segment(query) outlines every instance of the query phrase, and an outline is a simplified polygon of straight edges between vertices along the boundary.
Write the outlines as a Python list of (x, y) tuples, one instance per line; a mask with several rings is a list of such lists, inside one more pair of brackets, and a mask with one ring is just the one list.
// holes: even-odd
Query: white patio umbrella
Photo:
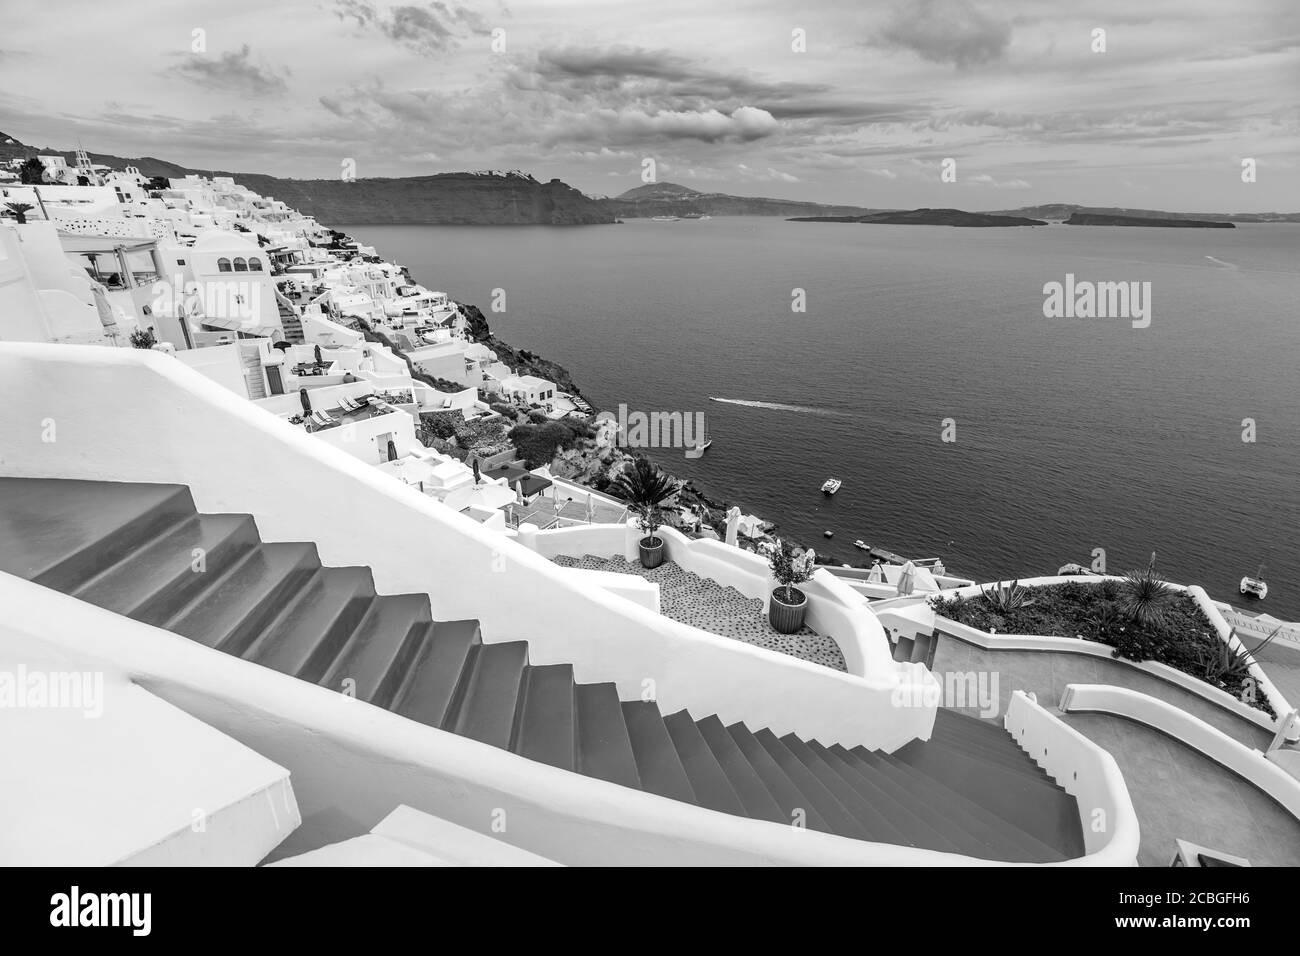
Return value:
[(595, 504), (592, 495), (588, 492), (586, 499), (586, 519), (588, 523), (592, 523), (594, 521), (595, 513)]
[(734, 505), (726, 514), (726, 532), (725, 543), (729, 545), (736, 546), (738, 541), (738, 531), (742, 516), (741, 510)]
[(867, 579), (867, 583), (879, 584), (884, 582), (884, 575), (879, 561), (875, 561), (870, 569)]
[(901, 596), (909, 595), (913, 592), (915, 585), (915, 581), (916, 567), (913, 562), (909, 560), (902, 567), (897, 587), (897, 593)]

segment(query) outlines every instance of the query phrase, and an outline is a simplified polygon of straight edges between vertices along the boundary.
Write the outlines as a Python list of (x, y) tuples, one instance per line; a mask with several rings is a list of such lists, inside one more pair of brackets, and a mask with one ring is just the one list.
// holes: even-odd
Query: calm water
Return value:
[[(606, 409), (706, 411), (714, 444), (701, 461), (661, 451), (666, 466), (842, 560), (859, 561), (856, 538), (915, 557), (942, 555), (949, 570), (981, 580), (1052, 573), (1068, 560), (1090, 564), (1093, 548), (1105, 548), (1110, 571), (1144, 564), (1153, 549), (1171, 579), (1202, 584), (1218, 599), (1238, 601), (1237, 580), (1265, 561), (1271, 597), (1259, 608), (1300, 620), (1300, 389), (1295, 374), (1300, 345), (1300, 225), (1246, 226), (1233, 230), (1086, 228), (986, 229), (798, 223), (749, 218), (570, 228), (361, 226), (351, 232), (427, 284), (481, 307), (500, 336), (566, 365), (589, 397)], [(1127, 319), (1045, 319), (1042, 286), (1070, 273), (1080, 280), (1152, 282), (1151, 327), (1134, 330)], [(817, 489), (828, 475), (844, 479), (842, 491), (829, 501)], [(791, 313), (791, 289), (807, 290), (807, 314)], [(507, 312), (488, 312), (494, 288), (507, 290)], [(1242, 443), (1242, 419), (1257, 421), (1258, 442)], [(940, 440), (945, 418), (956, 420), (956, 442)], [(720, 403), (710, 397), (791, 407)]]

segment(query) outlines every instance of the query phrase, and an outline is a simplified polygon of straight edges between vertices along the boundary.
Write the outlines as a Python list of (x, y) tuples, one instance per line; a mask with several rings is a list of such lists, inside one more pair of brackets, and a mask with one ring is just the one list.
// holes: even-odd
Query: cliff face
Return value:
[(486, 318), (478, 307), (458, 302), (468, 321), (468, 330), (472, 339), (494, 351), (501, 361), (519, 374), (531, 374), (555, 383), (563, 391), (571, 394), (582, 395), (568, 370), (557, 363), (542, 357), (526, 349), (518, 349), (493, 334)]
[(261, 194), (271, 196), (312, 217), (334, 226), (362, 223), (375, 223), (519, 225), (524, 224), (563, 225), (611, 223), (615, 219), (601, 204), (557, 179), (543, 184), (525, 175), (451, 173), (431, 176), (393, 179), (321, 180), (288, 180), (253, 174), (236, 176), (236, 181)]

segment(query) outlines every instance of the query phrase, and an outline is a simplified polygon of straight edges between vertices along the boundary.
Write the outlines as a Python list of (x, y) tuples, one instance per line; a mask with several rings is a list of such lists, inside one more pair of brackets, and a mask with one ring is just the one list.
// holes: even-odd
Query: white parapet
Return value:
[(1016, 691), (1012, 696), (1003, 724), (1025, 752), (1077, 802), (1087, 855), (1075, 863), (1106, 866), (1136, 866), (1140, 842), (1139, 822), (1120, 769), (1110, 753), (1050, 713), (1023, 691)]
[(287, 770), (91, 659), (74, 657), (12, 634), (7, 632), (0, 656), (0, 789), (5, 825), (0, 831), (0, 866), (197, 865), (255, 865), (302, 822)]

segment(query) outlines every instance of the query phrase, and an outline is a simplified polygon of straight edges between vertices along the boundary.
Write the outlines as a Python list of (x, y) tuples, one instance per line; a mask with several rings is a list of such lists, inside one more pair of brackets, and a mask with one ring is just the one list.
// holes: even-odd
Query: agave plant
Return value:
[(987, 591), (980, 589), (982, 597), (994, 609), (1000, 613), (1004, 614), (1033, 605), (1035, 601), (1029, 596), (1030, 590), (1019, 585), (1017, 578), (1008, 584), (1000, 585)]
[(1248, 668), (1257, 661), (1257, 655), (1273, 641), (1282, 629), (1280, 625), (1252, 651), (1246, 649), (1239, 643), (1235, 646), (1230, 646), (1235, 632), (1231, 632), (1227, 641), (1202, 633), (1203, 640), (1196, 646), (1196, 657), (1204, 679), (1214, 685), (1232, 688), (1238, 687), (1250, 676)]
[(1174, 597), (1174, 590), (1157, 576), (1155, 569), (1156, 555), (1153, 551), (1147, 568), (1142, 571), (1134, 570), (1127, 573), (1121, 589), (1120, 611), (1135, 624), (1146, 626), (1154, 626), (1162, 623), (1166, 611)]

